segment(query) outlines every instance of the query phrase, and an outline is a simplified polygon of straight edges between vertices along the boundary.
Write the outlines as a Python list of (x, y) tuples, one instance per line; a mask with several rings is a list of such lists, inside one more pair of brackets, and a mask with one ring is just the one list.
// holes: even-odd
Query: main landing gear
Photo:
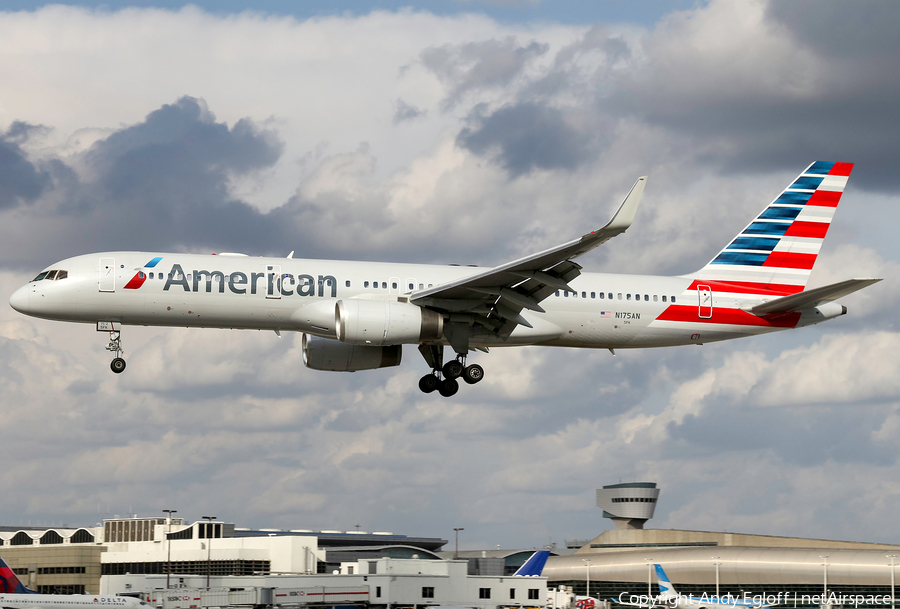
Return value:
[(109, 351), (114, 352), (116, 356), (112, 361), (110, 365), (112, 372), (118, 374), (124, 371), (126, 367), (126, 361), (120, 356), (124, 354), (121, 342), (121, 332), (118, 330), (110, 330), (110, 341), (106, 348)]
[(459, 389), (459, 383), (457, 379), (461, 378), (468, 384), (476, 384), (484, 378), (484, 369), (478, 364), (466, 365), (466, 356), (461, 354), (441, 365), (443, 358), (443, 345), (421, 345), (420, 350), (428, 363), (433, 367), (432, 372), (422, 377), (419, 381), (419, 389), (425, 393), (431, 393), (437, 390), (443, 397), (449, 397), (457, 393)]

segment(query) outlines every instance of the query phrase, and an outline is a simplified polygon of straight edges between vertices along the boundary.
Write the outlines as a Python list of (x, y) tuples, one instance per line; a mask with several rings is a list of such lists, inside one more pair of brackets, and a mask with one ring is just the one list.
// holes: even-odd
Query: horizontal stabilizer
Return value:
[(551, 552), (545, 550), (538, 550), (514, 573), (514, 576), (524, 576), (539, 577)]
[(754, 306), (746, 310), (755, 315), (762, 315), (791, 312), (814, 307), (826, 302), (830, 302), (883, 280), (879, 278), (862, 278), (848, 280), (768, 301)]

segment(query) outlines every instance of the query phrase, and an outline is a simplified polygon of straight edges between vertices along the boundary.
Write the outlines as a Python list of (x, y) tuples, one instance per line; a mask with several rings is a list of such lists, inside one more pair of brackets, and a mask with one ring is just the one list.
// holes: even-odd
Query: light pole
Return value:
[(177, 513), (177, 510), (162, 510), (162, 512), (167, 513), (167, 532), (166, 536), (167, 542), (167, 572), (166, 589), (168, 590), (170, 586), (171, 560), (171, 541), (169, 536), (171, 529), (172, 514)]
[(458, 552), (458, 541), (459, 531), (463, 531), (465, 529), (463, 528), (454, 528), (455, 534), (455, 552), (454, 559), (458, 560), (459, 557)]
[(206, 531), (208, 555), (207, 566), (207, 580), (206, 585), (207, 591), (210, 587), (211, 561), (211, 540), (213, 536), (212, 522), (217, 518), (214, 516), (202, 516), (203, 519), (207, 521)]
[(895, 603), (895, 572), (894, 574), (895, 559), (899, 556), (891, 554), (892, 555), (885, 555), (890, 559), (891, 575), (891, 606), (894, 607)]
[(586, 570), (587, 574), (586, 581), (586, 596), (590, 598), (590, 592), (589, 588), (590, 584), (590, 568), (593, 562), (589, 559), (581, 559), (586, 565)]
[(823, 560), (823, 569), (824, 573), (823, 588), (823, 605), (827, 604), (825, 600), (827, 597), (827, 559), (830, 555), (819, 555)]
[(650, 600), (652, 596), (652, 581), (651, 570), (653, 558), (644, 558), (645, 561), (647, 561), (648, 573), (648, 603), (653, 604)]
[(721, 598), (719, 589), (720, 585), (719, 570), (719, 566), (721, 563), (719, 562), (720, 556), (714, 556), (711, 558), (715, 561), (716, 577), (716, 597), (718, 601)]

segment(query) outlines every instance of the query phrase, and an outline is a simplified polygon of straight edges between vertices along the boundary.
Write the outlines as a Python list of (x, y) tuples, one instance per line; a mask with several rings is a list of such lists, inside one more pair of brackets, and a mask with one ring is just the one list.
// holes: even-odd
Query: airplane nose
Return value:
[(21, 313), (27, 313), (29, 308), (29, 298), (30, 290), (28, 286), (25, 286), (15, 291), (11, 296), (9, 300), (10, 306), (17, 311)]

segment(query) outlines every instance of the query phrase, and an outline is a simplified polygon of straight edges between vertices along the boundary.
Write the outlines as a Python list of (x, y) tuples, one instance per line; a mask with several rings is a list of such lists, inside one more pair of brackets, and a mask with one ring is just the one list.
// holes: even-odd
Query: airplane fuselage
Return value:
[[(10, 301), (15, 309), (36, 317), (69, 322), (115, 322), (128, 325), (297, 331), (335, 339), (335, 303), (342, 299), (406, 300), (411, 293), (473, 275), (485, 269), (472, 267), (260, 257), (234, 255), (158, 254), (135, 252), (110, 252), (73, 257), (55, 264), (46, 271), (66, 271), (63, 279), (32, 281), (15, 293)], [(680, 277), (585, 273), (570, 282), (573, 293), (560, 290), (541, 302), (545, 312), (522, 311), (532, 327), (518, 326), (506, 341), (490, 333), (472, 335), (471, 346), (543, 345), (588, 348), (638, 348), (697, 344), (780, 330), (825, 320), (821, 318), (805, 320), (798, 314), (767, 321), (742, 310), (773, 296), (729, 293), (726, 286)]]
[(86, 609), (90, 607), (98, 607), (104, 609), (142, 609), (147, 607), (146, 603), (130, 597), (110, 596), (35, 594), (0, 594), (0, 607), (7, 609)]

